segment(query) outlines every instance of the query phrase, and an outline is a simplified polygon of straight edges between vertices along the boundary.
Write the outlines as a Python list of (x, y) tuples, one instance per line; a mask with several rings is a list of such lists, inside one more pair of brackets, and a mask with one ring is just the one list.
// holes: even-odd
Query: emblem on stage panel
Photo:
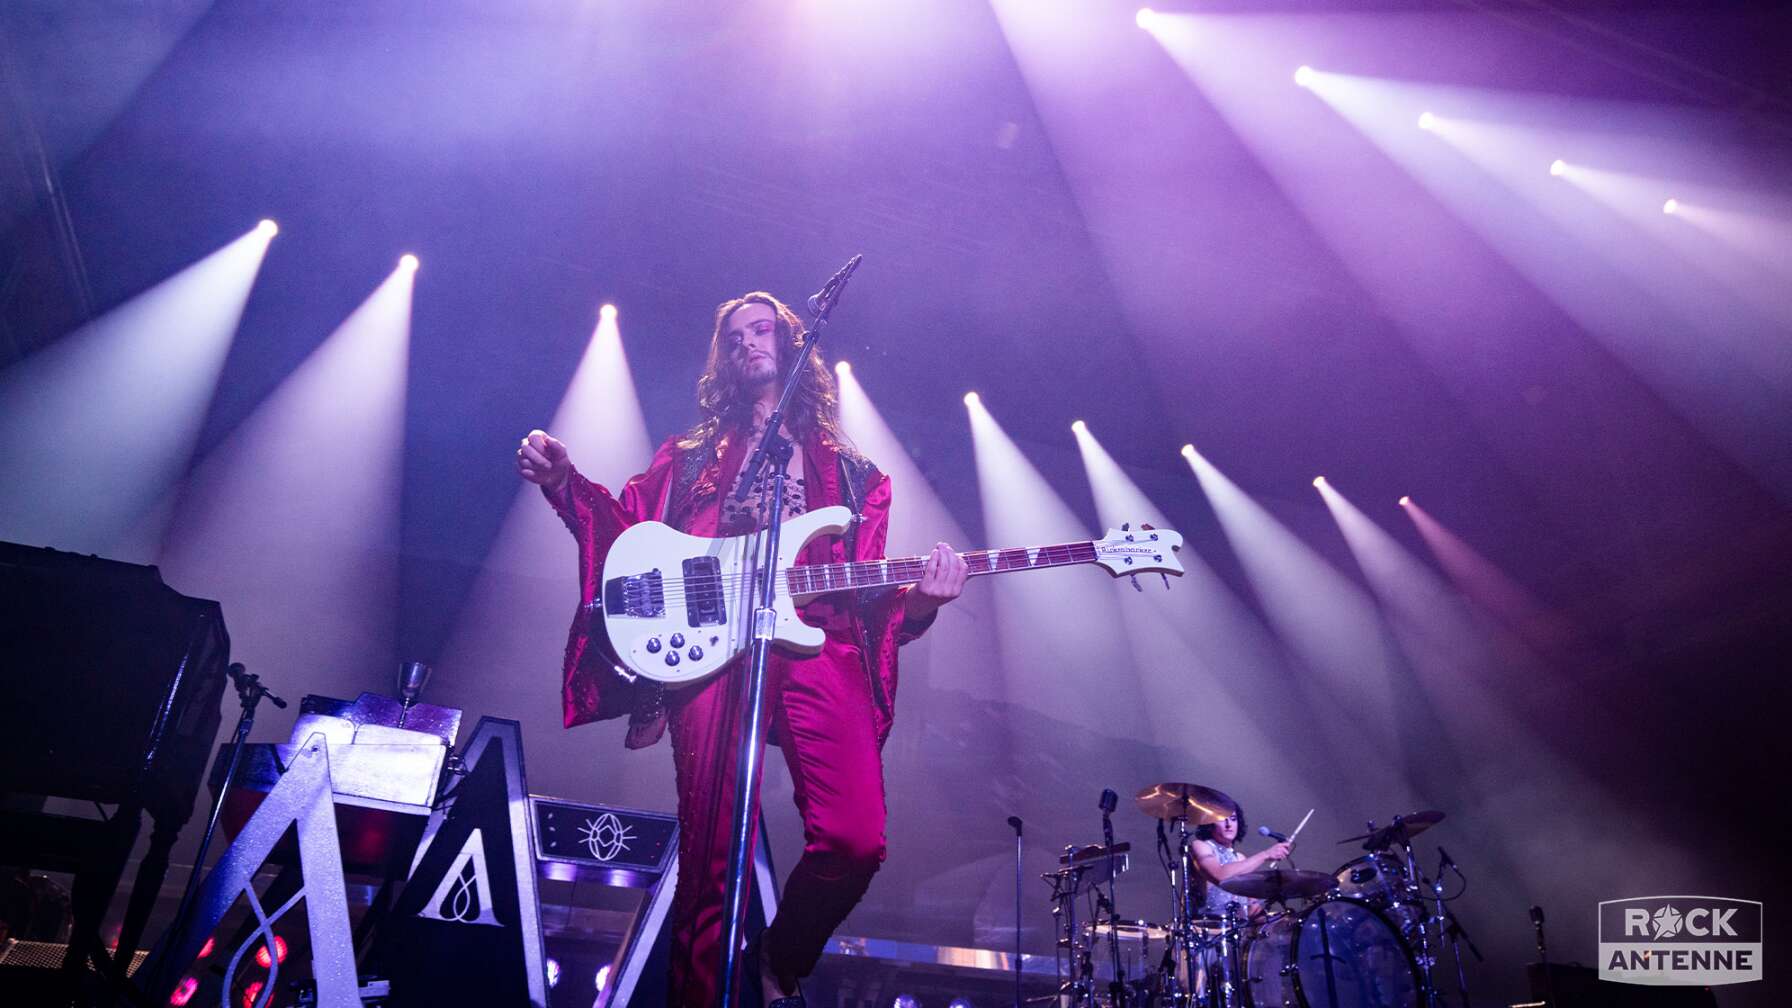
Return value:
[(418, 916), (450, 922), (502, 926), (493, 914), (491, 903), (492, 893), (481, 830), (474, 828)]
[(629, 850), (628, 842), (634, 838), (633, 831), (614, 814), (606, 812), (594, 819), (588, 820), (581, 829), (581, 839), (593, 858), (607, 862)]
[(1646, 985), (1715, 985), (1762, 980), (1762, 906), (1761, 902), (1716, 897), (1658, 896), (1600, 902), (1598, 909), (1599, 975), (1604, 980)]

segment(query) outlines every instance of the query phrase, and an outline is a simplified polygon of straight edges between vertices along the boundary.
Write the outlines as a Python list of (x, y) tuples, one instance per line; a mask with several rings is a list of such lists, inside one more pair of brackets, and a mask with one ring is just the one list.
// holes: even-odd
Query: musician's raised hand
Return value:
[(921, 579), (907, 595), (904, 601), (905, 617), (914, 620), (926, 619), (940, 607), (960, 595), (969, 575), (964, 559), (947, 544), (940, 541), (925, 560)]
[(522, 478), (556, 492), (564, 485), (570, 474), (572, 468), (567, 450), (564, 444), (537, 428), (524, 437), (517, 452), (517, 467)]

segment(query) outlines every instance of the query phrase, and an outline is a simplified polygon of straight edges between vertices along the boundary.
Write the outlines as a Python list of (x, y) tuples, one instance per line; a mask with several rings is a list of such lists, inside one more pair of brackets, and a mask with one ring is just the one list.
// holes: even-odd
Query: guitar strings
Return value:
[[(914, 583), (919, 580), (926, 561), (926, 557), (904, 557), (881, 561), (862, 561), (791, 566), (782, 572), (785, 589), (795, 594), (819, 594), (839, 591)], [(1076, 551), (1094, 545), (1089, 542), (1044, 546), (1033, 550), (1020, 549), (970, 551), (964, 557), (990, 561), (989, 565), (967, 572), (973, 574), (1039, 567), (1059, 566), (1080, 561), (1075, 555), (1061, 559), (1056, 555), (1061, 551)], [(758, 575), (749, 572), (733, 574), (662, 578), (662, 598), (669, 602), (684, 602), (693, 591), (736, 591)], [(792, 577), (801, 576), (812, 586), (817, 575), (827, 571), (827, 581), (836, 573), (844, 573), (849, 566), (883, 564), (889, 569), (879, 572), (880, 580), (869, 584), (848, 584), (837, 586), (818, 586), (797, 593)], [(1034, 553), (1025, 567), (999, 568), (1002, 553)], [(915, 577), (900, 576), (883, 581), (890, 574), (906, 575), (912, 567)]]

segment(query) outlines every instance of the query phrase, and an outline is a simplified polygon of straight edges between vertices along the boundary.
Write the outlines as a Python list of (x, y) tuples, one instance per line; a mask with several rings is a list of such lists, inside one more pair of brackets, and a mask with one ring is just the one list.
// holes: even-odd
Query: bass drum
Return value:
[(1250, 1008), (1416, 1008), (1421, 1004), (1419, 972), (1407, 945), (1389, 919), (1367, 902), (1352, 898), (1331, 898), (1269, 921), (1248, 938), (1243, 946), (1245, 999)]

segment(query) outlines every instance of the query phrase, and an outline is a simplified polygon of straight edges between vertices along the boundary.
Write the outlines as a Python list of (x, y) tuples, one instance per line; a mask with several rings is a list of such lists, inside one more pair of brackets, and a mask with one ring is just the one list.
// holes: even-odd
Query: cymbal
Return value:
[(1306, 870), (1276, 869), (1262, 869), (1232, 877), (1217, 884), (1220, 888), (1235, 895), (1275, 902), (1281, 902), (1291, 898), (1308, 898), (1322, 894), (1336, 885), (1336, 879), (1328, 873)]
[(1198, 825), (1218, 822), (1235, 813), (1238, 806), (1229, 796), (1219, 790), (1189, 783), (1169, 782), (1146, 787), (1136, 795), (1137, 807), (1146, 814), (1164, 820), (1187, 819), (1191, 824)]
[(1434, 810), (1424, 810), (1397, 817), (1390, 825), (1338, 841), (1339, 845), (1362, 841), (1364, 850), (1377, 851), (1382, 850), (1395, 843), (1408, 841), (1445, 819), (1445, 813)]

